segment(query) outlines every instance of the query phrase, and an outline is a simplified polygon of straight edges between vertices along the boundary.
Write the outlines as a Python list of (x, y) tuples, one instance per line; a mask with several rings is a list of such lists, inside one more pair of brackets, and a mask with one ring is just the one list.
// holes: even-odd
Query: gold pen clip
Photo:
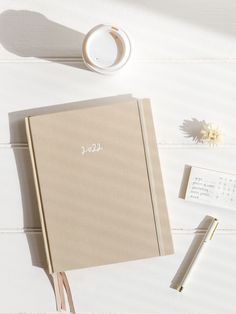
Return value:
[[(212, 240), (212, 239), (217, 227), (218, 227), (219, 222), (218, 221), (213, 231), (212, 232), (211, 237), (210, 235), (210, 240)], [(216, 220), (217, 222), (217, 219)]]

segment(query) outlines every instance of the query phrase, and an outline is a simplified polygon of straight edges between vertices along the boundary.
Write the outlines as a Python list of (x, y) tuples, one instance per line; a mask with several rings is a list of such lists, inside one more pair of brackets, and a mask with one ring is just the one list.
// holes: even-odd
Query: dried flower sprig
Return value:
[(214, 146), (218, 144), (220, 141), (222, 137), (222, 132), (219, 127), (213, 124), (209, 123), (210, 124), (206, 124), (201, 131), (202, 138), (202, 142), (208, 143), (210, 146)]

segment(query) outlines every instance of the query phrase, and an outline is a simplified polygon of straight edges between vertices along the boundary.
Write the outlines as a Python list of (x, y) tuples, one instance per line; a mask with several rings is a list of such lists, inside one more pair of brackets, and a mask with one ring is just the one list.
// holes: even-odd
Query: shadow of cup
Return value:
[[(73, 58), (80, 58), (82, 55), (82, 43), (85, 36), (84, 34), (48, 19), (43, 15), (37, 12), (24, 10), (7, 10), (0, 14), (0, 42), (6, 50), (16, 55), (23, 57), (34, 57), (65, 64), (58, 59), (62, 58), (66, 59)], [(83, 70), (85, 67), (83, 64)]]

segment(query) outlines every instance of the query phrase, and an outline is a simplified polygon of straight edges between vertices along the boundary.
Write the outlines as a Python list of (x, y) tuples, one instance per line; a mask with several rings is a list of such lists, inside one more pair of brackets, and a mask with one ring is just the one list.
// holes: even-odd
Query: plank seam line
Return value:
[[(41, 235), (42, 231), (41, 228), (0, 228), (0, 234), (38, 234), (40, 233)], [(200, 234), (204, 233), (205, 230), (204, 229), (178, 228), (173, 228), (171, 229), (174, 235), (175, 234)], [(217, 233), (224, 234), (235, 234), (236, 232), (236, 228), (223, 228), (217, 230)]]
[[(214, 58), (149, 58), (145, 59), (139, 58), (130, 60), (130, 63), (236, 63), (236, 57), (230, 57), (216, 58), (212, 57)], [(18, 58), (13, 58), (0, 59), (0, 63), (39, 63), (61, 62), (70, 63), (84, 63), (82, 57), (68, 57), (64, 56), (58, 57), (52, 56), (50, 57), (42, 56), (40, 57)]]
[[(183, 143), (179, 143), (163, 142), (158, 142), (157, 145), (161, 148), (174, 149), (178, 148), (195, 149), (209, 149), (209, 146), (204, 144)], [(0, 149), (28, 149), (28, 144), (24, 143), (0, 143)], [(220, 144), (213, 149), (227, 149), (234, 148), (236, 147), (236, 143), (231, 143), (227, 144)]]
[[(0, 314), (57, 314), (60, 312), (0, 312)], [(64, 314), (72, 314), (69, 312), (63, 311)], [(89, 313), (85, 313), (84, 314), (88, 314)], [(79, 314), (83, 314), (83, 313), (81, 313)], [(94, 314), (96, 314), (95, 312)], [(99, 314), (98, 312), (97, 314)]]

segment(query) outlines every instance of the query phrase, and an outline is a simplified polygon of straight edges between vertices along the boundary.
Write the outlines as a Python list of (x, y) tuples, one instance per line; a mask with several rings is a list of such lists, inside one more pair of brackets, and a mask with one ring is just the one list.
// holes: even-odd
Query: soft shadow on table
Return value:
[(39, 218), (39, 214), (37, 209), (37, 205), (36, 194), (33, 181), (33, 175), (31, 167), (29, 152), (27, 147), (25, 148), (13, 148), (18, 175), (19, 184), (20, 184), (22, 206), (23, 210), (24, 228), (30, 252), (32, 265), (38, 267), (43, 268), (45, 271), (46, 276), (47, 276), (52, 287), (53, 288), (52, 278), (49, 274), (47, 270), (47, 264), (45, 251), (44, 246)]
[(171, 282), (170, 288), (176, 289), (177, 288), (180, 281), (180, 278), (183, 278), (183, 274), (185, 273), (188, 268), (190, 259), (196, 251), (203, 238), (205, 234), (204, 232), (209, 226), (209, 224), (212, 219), (213, 218), (209, 216), (205, 216), (205, 217), (201, 222), (196, 229), (194, 238), (185, 256)]
[(182, 132), (184, 133), (185, 137), (190, 138), (196, 143), (202, 143), (202, 136), (201, 132), (206, 126), (207, 128), (207, 124), (204, 120), (200, 121), (195, 118), (193, 118), (190, 120), (185, 119), (180, 127), (179, 127)]
[(132, 3), (137, 8), (138, 5), (142, 7), (142, 10), (149, 10), (153, 14), (158, 13), (156, 14), (165, 15), (172, 18), (180, 20), (182, 22), (192, 24), (199, 27), (208, 29), (217, 32), (229, 35), (236, 37), (235, 16), (235, 0), (216, 0), (212, 1), (198, 0), (177, 0), (179, 1), (171, 0), (157, 0), (153, 1), (141, 0), (124, 0), (122, 1), (132, 6)]
[(22, 10), (8, 10), (0, 13), (0, 42), (6, 50), (16, 55), (23, 57), (33, 57), (79, 68), (84, 70), (88, 70), (82, 62), (71, 62), (69, 58), (76, 58), (81, 57), (82, 43), (85, 35), (77, 31), (50, 20), (40, 13), (32, 11)]
[[(41, 229), (37, 202), (32, 169), (29, 152), (28, 150), (24, 118), (29, 116), (64, 111), (93, 106), (107, 105), (115, 102), (119, 102), (132, 99), (132, 95), (128, 94), (124, 95), (119, 95), (111, 97), (102, 98), (70, 103), (56, 105), (30, 109), (9, 113), (9, 117), (10, 139), (11, 143), (25, 143), (24, 147), (13, 147), (21, 193), (22, 205), (23, 209), (24, 225), (27, 237), (32, 263), (35, 266), (40, 267), (45, 269), (47, 264)], [(33, 232), (35, 236), (31, 236)]]

